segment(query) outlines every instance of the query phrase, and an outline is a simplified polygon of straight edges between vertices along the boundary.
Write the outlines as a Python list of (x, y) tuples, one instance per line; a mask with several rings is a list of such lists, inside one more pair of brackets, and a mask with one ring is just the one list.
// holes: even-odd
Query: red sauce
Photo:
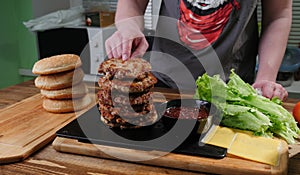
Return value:
[(201, 119), (209, 117), (207, 116), (209, 115), (207, 109), (203, 107), (198, 108), (192, 107), (180, 106), (178, 107), (171, 107), (167, 108), (165, 112), (164, 111), (164, 116), (165, 116), (169, 117), (178, 119), (177, 118), (181, 117), (181, 119)]

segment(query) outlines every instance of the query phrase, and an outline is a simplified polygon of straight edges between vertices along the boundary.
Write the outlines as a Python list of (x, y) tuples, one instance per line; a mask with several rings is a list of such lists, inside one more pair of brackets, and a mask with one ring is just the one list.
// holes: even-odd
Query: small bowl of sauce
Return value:
[(164, 116), (169, 117), (176, 119), (180, 118), (181, 119), (191, 119), (198, 120), (205, 119), (209, 116), (209, 112), (206, 107), (202, 106), (198, 107), (182, 106), (173, 106), (167, 108), (164, 113)]
[(165, 129), (169, 130), (173, 128), (175, 126), (176, 122), (180, 122), (184, 125), (181, 126), (188, 127), (193, 127), (193, 128), (190, 134), (187, 139), (195, 139), (199, 138), (200, 134), (207, 132), (210, 127), (212, 123), (213, 118), (216, 112), (216, 108), (208, 102), (199, 100), (191, 99), (174, 99), (176, 100), (171, 100), (163, 104), (162, 117), (162, 121), (164, 125)]

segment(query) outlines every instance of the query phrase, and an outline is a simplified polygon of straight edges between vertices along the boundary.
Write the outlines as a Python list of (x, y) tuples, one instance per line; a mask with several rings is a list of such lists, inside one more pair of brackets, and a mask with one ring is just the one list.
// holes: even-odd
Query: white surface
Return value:
[(90, 82), (98, 82), (100, 75), (95, 75), (85, 74), (83, 80), (83, 81)]
[(102, 29), (100, 28), (87, 28), (89, 40), (89, 45), (91, 61), (90, 64), (90, 73), (96, 75), (98, 72), (98, 68), (101, 62), (103, 62), (105, 57), (103, 34)]

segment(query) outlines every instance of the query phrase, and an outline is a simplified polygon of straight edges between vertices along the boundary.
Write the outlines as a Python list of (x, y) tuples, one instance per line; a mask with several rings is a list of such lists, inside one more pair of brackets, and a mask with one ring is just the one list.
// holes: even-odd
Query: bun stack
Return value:
[(83, 109), (88, 106), (91, 102), (91, 100), (87, 94), (88, 90), (86, 86), (83, 81), (84, 73), (81, 67), (82, 63), (79, 56), (72, 54), (64, 54), (45, 58), (38, 61), (34, 64), (32, 71), (33, 73), (39, 75), (35, 80), (35, 86), (40, 89), (41, 93), (43, 97), (43, 108), (47, 111), (55, 113), (61, 113), (72, 112)]
[(125, 61), (118, 58), (111, 58), (101, 63), (98, 70), (99, 73), (104, 74), (104, 76), (100, 77), (98, 81), (99, 86), (98, 97), (99, 110), (101, 114), (101, 121), (111, 127), (124, 129), (133, 128), (138, 128), (153, 124), (157, 119), (157, 114), (151, 99), (151, 90), (157, 82), (157, 80), (150, 71), (152, 66), (145, 60), (140, 58), (133, 58)]

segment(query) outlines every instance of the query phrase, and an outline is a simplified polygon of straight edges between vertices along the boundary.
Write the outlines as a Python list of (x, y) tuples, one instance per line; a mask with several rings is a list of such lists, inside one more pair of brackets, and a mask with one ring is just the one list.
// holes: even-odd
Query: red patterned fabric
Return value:
[(177, 24), (180, 37), (181, 41), (191, 48), (195, 50), (200, 50), (208, 46), (217, 40), (222, 32), (229, 19), (231, 13), (234, 7), (239, 8), (239, 4), (234, 0), (233, 3), (228, 3), (218, 9), (214, 12), (208, 15), (201, 16), (196, 14), (191, 10), (187, 8), (183, 0), (180, 0), (180, 17)]

